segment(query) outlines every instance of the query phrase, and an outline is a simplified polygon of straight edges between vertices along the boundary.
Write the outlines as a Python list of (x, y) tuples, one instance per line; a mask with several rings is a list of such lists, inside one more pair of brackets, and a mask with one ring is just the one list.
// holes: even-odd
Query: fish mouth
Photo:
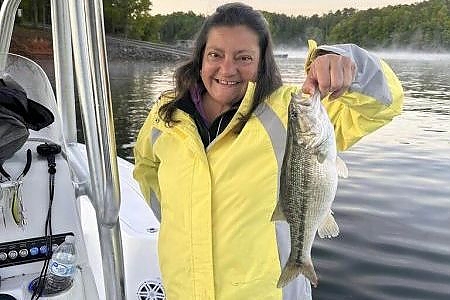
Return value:
[(290, 104), (289, 111), (289, 117), (293, 122), (293, 123), (296, 128), (294, 131), (296, 136), (297, 141), (308, 149), (313, 149), (327, 142), (328, 138), (324, 133), (325, 133), (320, 117), (321, 110), (320, 108), (321, 102), (319, 93), (315, 93), (314, 95), (305, 97), (298, 94), (293, 94)]
[(292, 97), (298, 105), (302, 106), (303, 107), (313, 107), (317, 104), (316, 103), (320, 102), (320, 92), (316, 92), (311, 96), (308, 95), (308, 96), (296, 94), (293, 94)]

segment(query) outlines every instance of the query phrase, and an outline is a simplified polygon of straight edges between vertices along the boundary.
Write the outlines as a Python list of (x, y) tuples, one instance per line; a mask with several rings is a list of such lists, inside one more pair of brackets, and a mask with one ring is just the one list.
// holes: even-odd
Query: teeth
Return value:
[(228, 81), (217, 79), (218, 83), (226, 85), (234, 85), (240, 83), (237, 81)]

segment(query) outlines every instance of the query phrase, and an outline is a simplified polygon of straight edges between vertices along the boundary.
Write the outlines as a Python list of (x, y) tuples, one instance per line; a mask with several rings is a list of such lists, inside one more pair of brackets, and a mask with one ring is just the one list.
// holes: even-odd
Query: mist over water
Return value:
[[(319, 286), (313, 292), (314, 299), (327, 300), (346, 299), (369, 300), (398, 300), (403, 299), (440, 300), (450, 300), (450, 91), (450, 54), (414, 54), (409, 56), (402, 53), (379, 53), (394, 69), (403, 85), (405, 93), (404, 112), (389, 124), (363, 139), (349, 150), (341, 154), (349, 169), (349, 178), (340, 181), (333, 209), (341, 231), (341, 235), (333, 240), (316, 238), (312, 253), (316, 269), (320, 278)], [(110, 63), (111, 85), (119, 155), (132, 161), (132, 146), (151, 105), (161, 92), (171, 87), (174, 63), (141, 63), (123, 61)], [(285, 82), (300, 84), (304, 81), (303, 62), (306, 49), (290, 53), (287, 59), (277, 59)]]
[(397, 51), (374, 51), (373, 53), (382, 58), (386, 60), (405, 60), (407, 61), (414, 60), (426, 62), (426, 61), (433, 62), (439, 61), (446, 62), (450, 61), (450, 52), (443, 52), (427, 53), (416, 51), (395, 50)]
[[(391, 48), (387, 50), (370, 50), (370, 52), (385, 60), (404, 60), (411, 61), (409, 60), (430, 61), (450, 61), (450, 52), (444, 52), (440, 51), (432, 52), (425, 52), (414, 50), (409, 50), (401, 48)], [(274, 54), (288, 54), (288, 58), (295, 58), (304, 59), (308, 51), (307, 47), (278, 46), (274, 50)]]
[(288, 54), (288, 58), (304, 59), (305, 58), (308, 51), (308, 48), (304, 47), (300, 47), (296, 48), (292, 47), (287, 47), (281, 46), (274, 49), (274, 54)]

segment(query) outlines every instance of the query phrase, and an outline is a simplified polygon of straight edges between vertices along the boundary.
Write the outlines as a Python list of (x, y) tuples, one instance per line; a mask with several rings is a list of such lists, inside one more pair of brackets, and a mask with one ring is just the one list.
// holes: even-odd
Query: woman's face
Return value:
[(256, 80), (260, 55), (260, 50), (258, 36), (254, 31), (243, 25), (237, 26), (226, 26), (214, 27), (209, 32), (202, 61), (201, 77), (207, 92), (209, 99), (225, 106), (231, 105), (235, 102), (240, 100), (245, 94), (248, 82)]

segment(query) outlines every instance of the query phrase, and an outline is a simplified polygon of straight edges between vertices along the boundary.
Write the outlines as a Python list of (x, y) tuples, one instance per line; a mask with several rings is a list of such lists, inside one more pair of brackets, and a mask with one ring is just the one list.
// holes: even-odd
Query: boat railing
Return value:
[[(20, 3), (20, 0), (4, 0), (0, 10), (0, 27), (2, 30), (2, 34), (0, 34), (0, 54), (8, 54), (12, 36), (12, 34), (14, 25), (15, 15), (18, 7)], [(6, 66), (6, 62), (7, 56), (5, 55), (0, 55), (0, 76), (4, 71)]]
[(72, 31), (73, 51), (80, 106), (82, 113), (83, 124), (91, 181), (90, 195), (96, 212), (102, 257), (106, 299), (125, 299), (123, 259), (119, 222), (120, 194), (111, 99), (103, 22), (103, 4), (101, 0), (87, 1), (69, 1), (69, 12)]

